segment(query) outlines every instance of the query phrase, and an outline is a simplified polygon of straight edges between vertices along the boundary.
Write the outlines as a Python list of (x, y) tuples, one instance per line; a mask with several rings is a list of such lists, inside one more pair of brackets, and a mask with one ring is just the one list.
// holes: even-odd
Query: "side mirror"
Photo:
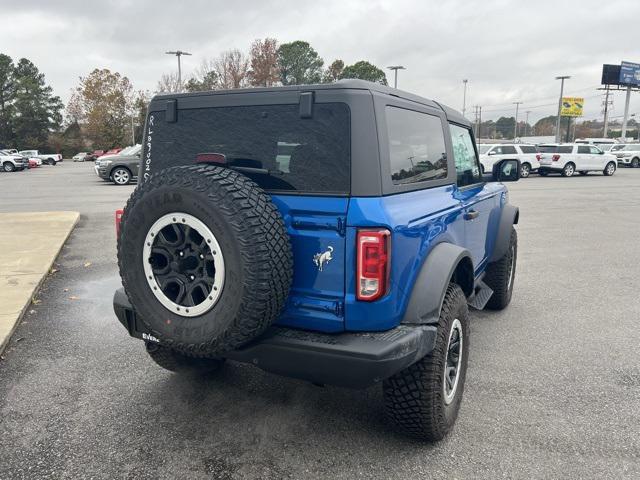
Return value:
[(489, 155), (496, 155), (497, 153), (498, 152), (491, 150), (493, 151), (489, 151), (488, 154)]
[(510, 159), (508, 160), (503, 160), (496, 163), (493, 168), (492, 175), (492, 181), (501, 182), (510, 182), (517, 181), (520, 177), (521, 168), (520, 161), (515, 159)]

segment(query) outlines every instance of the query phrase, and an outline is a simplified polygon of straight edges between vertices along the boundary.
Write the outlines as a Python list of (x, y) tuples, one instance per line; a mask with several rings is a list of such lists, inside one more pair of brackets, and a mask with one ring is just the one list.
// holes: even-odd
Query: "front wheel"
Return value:
[(502, 310), (510, 303), (515, 279), (517, 256), (517, 234), (515, 228), (512, 227), (511, 232), (509, 246), (504, 255), (498, 260), (488, 265), (483, 281), (494, 291), (485, 307), (492, 310)]
[(123, 167), (118, 167), (112, 172), (111, 176), (115, 184), (120, 185), (126, 185), (130, 183), (131, 179), (131, 174), (129, 170)]
[(526, 163), (525, 163), (521, 165), (521, 175), (519, 175), (523, 178), (526, 178), (530, 176), (531, 171), (531, 167), (530, 164)]
[(638, 158), (633, 158), (631, 162), (631, 166), (632, 168), (636, 168), (640, 167), (640, 159)]
[(383, 382), (383, 390), (386, 413), (401, 429), (411, 436), (425, 441), (438, 441), (445, 437), (452, 428), (457, 418), (463, 394), (469, 347), (469, 331), (468, 308), (464, 293), (457, 284), (450, 283), (446, 291), (437, 328), (436, 341), (433, 351), (414, 364), (399, 372)]
[(165, 369), (177, 373), (210, 373), (220, 370), (224, 364), (225, 358), (197, 358), (187, 356), (169, 348), (153, 343), (146, 343), (146, 351), (155, 363)]
[(3, 166), (3, 170), (6, 172), (12, 172), (15, 170), (15, 166), (10, 162), (4, 162)]
[(603, 175), (608, 176), (610, 176), (614, 174), (616, 169), (616, 164), (615, 166), (614, 162), (609, 162), (603, 171)]

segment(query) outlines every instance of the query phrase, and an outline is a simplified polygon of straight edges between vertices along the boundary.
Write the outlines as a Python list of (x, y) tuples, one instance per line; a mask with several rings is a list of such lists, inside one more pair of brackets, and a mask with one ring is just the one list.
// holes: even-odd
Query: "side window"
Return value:
[(589, 147), (591, 155), (592, 154), (601, 154), (601, 150), (596, 147), (592, 146), (590, 147)]
[(457, 182), (458, 186), (463, 186), (481, 182), (481, 175), (479, 165), (470, 130), (461, 126), (450, 124), (450, 128), (457, 178)]
[(527, 154), (533, 154), (537, 153), (536, 147), (534, 146), (526, 145), (522, 145), (524, 146), (520, 146), (522, 153)]
[(389, 142), (390, 168), (393, 184), (400, 185), (446, 178), (447, 174), (447, 163), (444, 133), (441, 119), (436, 116), (390, 106), (386, 106), (386, 118)]
[(592, 153), (590, 147), (588, 146), (579, 145), (578, 148), (577, 153), (580, 154), (588, 154)]
[(491, 148), (490, 152), (495, 155), (500, 155), (502, 152), (502, 147), (498, 146)]
[(517, 152), (515, 146), (506, 145), (508, 146), (502, 146), (502, 154), (504, 155), (508, 155), (517, 154)]

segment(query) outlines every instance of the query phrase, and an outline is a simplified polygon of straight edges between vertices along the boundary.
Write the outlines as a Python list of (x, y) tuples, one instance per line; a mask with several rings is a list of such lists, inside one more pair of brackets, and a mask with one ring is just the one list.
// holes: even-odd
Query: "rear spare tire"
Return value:
[(237, 348), (261, 334), (281, 313), (290, 289), (292, 277), (292, 254), (288, 235), (282, 218), (269, 196), (248, 178), (230, 169), (214, 166), (181, 166), (163, 170), (153, 175), (133, 192), (125, 208), (118, 244), (118, 262), (123, 284), (134, 309), (150, 332), (165, 346), (196, 356), (210, 356)]

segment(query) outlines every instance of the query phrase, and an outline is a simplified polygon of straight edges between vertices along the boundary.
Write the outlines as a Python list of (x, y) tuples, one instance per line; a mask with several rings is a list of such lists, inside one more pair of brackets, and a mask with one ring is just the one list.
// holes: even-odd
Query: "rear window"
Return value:
[[(298, 104), (287, 105), (241, 106), (178, 110), (177, 122), (169, 123), (164, 120), (166, 112), (152, 112), (149, 117), (154, 116), (151, 132), (151, 168), (153, 172), (176, 165), (195, 164), (197, 155), (201, 153), (215, 153), (224, 154), (229, 165), (253, 170), (240, 170), (267, 191), (338, 194), (348, 194), (350, 190), (350, 115), (348, 105), (341, 103), (315, 103), (312, 118), (300, 118)], [(150, 152), (145, 151), (144, 160)]]
[(526, 154), (537, 153), (537, 150), (535, 146), (529, 146), (524, 145), (520, 146), (520, 148), (522, 151), (522, 153)]
[(555, 145), (542, 145), (538, 147), (538, 151), (542, 153), (572, 153), (573, 149), (573, 145), (563, 145), (559, 146)]
[(432, 180), (447, 178), (447, 166), (445, 140), (442, 120), (436, 116), (391, 106), (386, 106), (386, 119), (388, 134), (391, 177), (394, 184), (401, 185)]

